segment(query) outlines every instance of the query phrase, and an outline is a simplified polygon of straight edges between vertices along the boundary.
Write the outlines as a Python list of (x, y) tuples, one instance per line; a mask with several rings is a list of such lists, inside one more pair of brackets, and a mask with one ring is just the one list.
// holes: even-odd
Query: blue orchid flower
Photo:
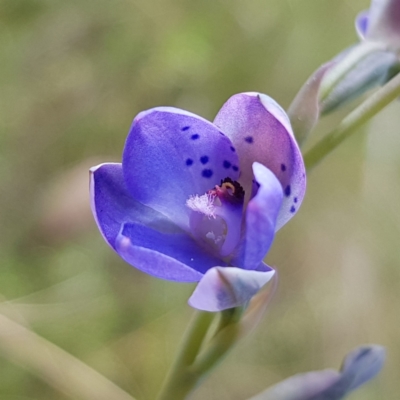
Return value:
[(92, 168), (90, 188), (92, 210), (99, 229), (107, 243), (128, 263), (142, 271), (156, 277), (179, 282), (199, 282), (189, 301), (190, 305), (201, 310), (214, 311), (240, 306), (248, 302), (255, 293), (273, 277), (275, 271), (263, 262), (276, 232), (297, 212), (304, 197), (306, 182), (304, 163), (286, 114), (276, 102), (266, 95), (255, 93), (243, 93), (232, 96), (219, 112), (213, 123), (189, 112), (170, 107), (158, 107), (139, 113), (134, 120), (127, 138), (121, 163), (105, 163)]

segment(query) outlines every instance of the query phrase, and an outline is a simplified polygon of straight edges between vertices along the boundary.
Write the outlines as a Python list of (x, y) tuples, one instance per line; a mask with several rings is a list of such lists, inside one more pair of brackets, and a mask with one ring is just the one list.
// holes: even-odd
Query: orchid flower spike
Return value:
[(179, 282), (199, 282), (188, 303), (195, 308), (208, 311), (218, 311), (246, 304), (258, 290), (272, 278), (274, 270), (262, 262), (271, 245), (275, 234), (297, 211), (304, 197), (306, 182), (304, 163), (286, 114), (276, 102), (266, 95), (255, 93), (243, 93), (232, 96), (219, 112), (213, 123), (189, 112), (170, 107), (158, 107), (139, 113), (134, 120), (127, 138), (121, 163), (105, 163), (92, 168), (90, 188), (92, 210), (99, 229), (107, 243), (128, 263), (142, 271), (156, 277)]
[(385, 44), (393, 50), (400, 50), (400, 0), (372, 0), (369, 10), (361, 12), (356, 19), (356, 29), (361, 40), (370, 41), (381, 42)]

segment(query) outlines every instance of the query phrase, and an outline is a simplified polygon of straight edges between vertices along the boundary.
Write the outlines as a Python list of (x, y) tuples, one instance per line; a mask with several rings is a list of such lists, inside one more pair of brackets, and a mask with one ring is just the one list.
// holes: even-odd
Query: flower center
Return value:
[(237, 181), (233, 181), (232, 179), (228, 177), (221, 181), (220, 186), (216, 185), (214, 189), (210, 190), (209, 193), (213, 193), (219, 198), (223, 197), (227, 201), (233, 203), (243, 203), (245, 193), (241, 185)]
[(244, 196), (245, 192), (239, 183), (229, 178), (225, 178), (221, 183), (201, 196), (196, 195), (192, 196), (186, 201), (186, 205), (193, 211), (190, 217), (190, 226), (192, 233), (197, 240), (211, 251), (222, 257), (227, 257), (235, 250), (240, 238)]

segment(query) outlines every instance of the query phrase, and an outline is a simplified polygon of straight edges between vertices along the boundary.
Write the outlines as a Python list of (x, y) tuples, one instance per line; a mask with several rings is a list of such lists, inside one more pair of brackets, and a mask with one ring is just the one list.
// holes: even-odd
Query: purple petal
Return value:
[(381, 346), (371, 345), (357, 348), (347, 356), (341, 371), (339, 373), (331, 370), (327, 370), (296, 375), (281, 382), (249, 400), (341, 400), (348, 394), (375, 376), (382, 368), (385, 358), (385, 349)]
[(204, 311), (215, 312), (244, 305), (273, 277), (275, 271), (271, 268), (266, 272), (244, 270), (233, 267), (214, 267), (206, 272), (204, 276), (200, 281), (189, 300), (189, 304), (193, 307)]
[(395, 49), (400, 49), (400, 2), (397, 0), (372, 0), (369, 12), (369, 18), (368, 29), (366, 32), (366, 39), (373, 41), (380, 41), (387, 44)]
[(257, 161), (264, 165), (274, 173), (282, 185), (285, 195), (284, 201), (278, 217), (277, 229), (284, 225), (295, 213), (298, 209), (304, 196), (306, 183), (304, 163), (300, 151), (293, 134), (288, 117), (281, 107), (272, 99), (268, 96), (256, 93), (243, 93), (232, 96), (222, 108), (216, 117), (214, 122), (231, 140), (239, 155), (241, 170), (240, 181), (248, 194), (251, 190), (253, 176), (252, 165)]
[(313, 396), (310, 400), (341, 400), (348, 394), (377, 375), (382, 368), (385, 360), (385, 349), (381, 346), (374, 345), (370, 346), (362, 346), (352, 351), (346, 358), (340, 373), (340, 378), (329, 387), (322, 391), (317, 396)]
[(162, 107), (149, 110), (138, 115), (133, 122), (126, 143), (123, 156), (123, 168), (125, 180), (129, 191), (136, 200), (168, 216), (177, 224), (188, 230), (188, 218), (190, 211), (185, 204), (188, 198), (193, 195), (202, 195), (211, 189), (223, 179), (227, 177), (237, 180), (239, 163), (237, 154), (233, 151), (231, 141), (211, 123), (195, 115), (185, 111), (173, 108)]
[(361, 40), (364, 40), (367, 33), (369, 20), (369, 13), (366, 9), (358, 14), (355, 20), (355, 25), (356, 31), (358, 35)]
[(161, 232), (144, 225), (134, 224), (129, 223), (124, 225), (116, 240), (116, 250), (125, 261), (142, 271), (150, 275), (169, 280), (184, 282), (194, 282), (199, 280), (207, 270), (221, 263), (221, 260), (214, 258), (200, 248), (195, 241), (184, 232)]
[(351, 380), (351, 384), (349, 390), (354, 390), (377, 375), (383, 367), (386, 356), (386, 352), (384, 347), (377, 345), (371, 345), (369, 346), (363, 346), (356, 349), (349, 354), (347, 356), (342, 367), (342, 379), (347, 382)]
[[(340, 374), (334, 370), (328, 369), (320, 371), (304, 373), (293, 376), (275, 385), (264, 392), (251, 398), (250, 400), (317, 400), (318, 396), (337, 382), (340, 378)], [(326, 397), (325, 400), (334, 400), (334, 398)]]
[(148, 225), (154, 228), (166, 231), (173, 231), (179, 228), (161, 214), (150, 208), (134, 200), (127, 190), (124, 182), (122, 170), (122, 165), (117, 163), (106, 163), (90, 168), (90, 188), (91, 206), (94, 217), (101, 233), (108, 244), (115, 249), (115, 240), (120, 231), (123, 224), (127, 222), (135, 222)]
[(260, 163), (253, 163), (253, 169), (256, 182), (260, 185), (256, 195), (250, 201), (247, 206), (246, 213), (246, 224), (244, 236), (239, 246), (238, 256), (231, 263), (245, 269), (256, 269), (259, 265), (267, 253), (273, 241), (277, 219), (283, 198), (283, 192), (280, 183), (271, 171)]

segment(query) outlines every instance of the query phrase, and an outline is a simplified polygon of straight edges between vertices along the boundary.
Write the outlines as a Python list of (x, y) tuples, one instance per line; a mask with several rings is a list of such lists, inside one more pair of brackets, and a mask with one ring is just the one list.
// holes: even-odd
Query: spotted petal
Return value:
[(215, 312), (244, 305), (272, 278), (275, 272), (272, 268), (266, 267), (264, 271), (253, 271), (245, 270), (233, 267), (215, 267), (208, 270), (197, 286), (189, 300), (189, 304), (193, 307), (204, 311)]
[(185, 205), (188, 198), (194, 195), (202, 195), (211, 189), (223, 179), (227, 177), (237, 180), (239, 172), (239, 161), (230, 140), (211, 123), (191, 113), (174, 108), (160, 107), (140, 113), (134, 120), (127, 139), (123, 155), (123, 172), (128, 189), (134, 198), (144, 204), (166, 215), (183, 228), (188, 229), (189, 215), (189, 209)]
[(164, 279), (182, 282), (195, 282), (199, 280), (208, 269), (222, 262), (202, 250), (193, 239), (184, 232), (161, 232), (144, 225), (128, 223), (123, 226), (121, 231), (116, 240), (116, 249), (119, 254), (125, 261), (148, 274)]
[(249, 202), (246, 211), (246, 224), (244, 236), (239, 246), (238, 255), (232, 262), (233, 265), (246, 269), (256, 269), (266, 255), (272, 243), (275, 233), (275, 227), (280, 208), (282, 204), (283, 196), (282, 187), (274, 174), (267, 168), (259, 163), (253, 163), (253, 170), (256, 182), (259, 187), (257, 193)]
[(239, 155), (241, 170), (240, 181), (249, 194), (251, 190), (253, 175), (252, 166), (254, 162), (259, 162), (271, 170), (276, 176), (280, 182), (284, 191), (285, 197), (279, 214), (276, 228), (279, 229), (295, 214), (291, 211), (295, 200), (297, 205), (296, 211), (300, 205), (304, 196), (306, 183), (304, 163), (298, 146), (294, 137), (288, 117), (282, 108), (272, 99), (266, 95), (255, 93), (243, 93), (232, 96), (221, 109), (216, 117), (214, 122), (231, 140)]
[(106, 163), (90, 168), (90, 188), (91, 206), (93, 214), (101, 233), (108, 244), (115, 249), (115, 240), (119, 233), (123, 224), (129, 222), (134, 222), (147, 225), (158, 230), (166, 232), (173, 232), (180, 229), (164, 216), (158, 212), (134, 200), (126, 189), (122, 171), (122, 165), (117, 163)]

